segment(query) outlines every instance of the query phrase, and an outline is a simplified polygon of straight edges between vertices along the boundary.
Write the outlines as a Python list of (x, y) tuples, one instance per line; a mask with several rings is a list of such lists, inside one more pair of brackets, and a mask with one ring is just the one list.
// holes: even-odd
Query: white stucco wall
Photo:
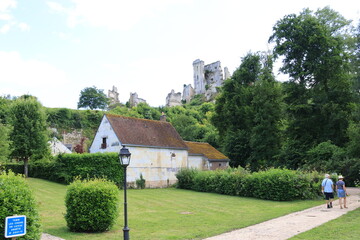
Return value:
[[(119, 152), (121, 147), (121, 144), (115, 133), (112, 128), (106, 116), (104, 116), (98, 129), (91, 146), (90, 145), (89, 151), (90, 153), (105, 152)], [(103, 138), (107, 138), (106, 141), (107, 145), (105, 149), (101, 149), (101, 145), (103, 141)]]
[(154, 148), (127, 146), (131, 154), (131, 160), (130, 164), (127, 169), (128, 182), (134, 182), (138, 179), (140, 179), (140, 173), (146, 181), (146, 187), (165, 187), (170, 184), (174, 184), (177, 180), (175, 174), (182, 168), (186, 168), (187, 166), (188, 153), (187, 150), (178, 150), (172, 149)]
[(188, 168), (195, 168), (201, 170), (208, 170), (209, 168), (209, 163), (206, 158), (202, 155), (201, 156), (193, 155), (189, 155), (188, 158)]

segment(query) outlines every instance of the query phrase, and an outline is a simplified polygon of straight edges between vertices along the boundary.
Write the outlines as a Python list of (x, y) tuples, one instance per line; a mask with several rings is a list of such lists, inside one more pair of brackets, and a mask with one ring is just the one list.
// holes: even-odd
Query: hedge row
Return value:
[(311, 199), (319, 196), (321, 188), (321, 182), (323, 178), (323, 175), (316, 172), (308, 173), (285, 169), (272, 169), (265, 171), (251, 173), (241, 168), (233, 169), (211, 171), (200, 171), (193, 169), (183, 169), (176, 174), (178, 181), (178, 187), (181, 188), (204, 192), (211, 192), (229, 195), (249, 197), (253, 197), (263, 199), (280, 201), (284, 201), (300, 199)]
[[(66, 154), (58, 155), (53, 162), (39, 162), (29, 163), (29, 177), (34, 177), (67, 184), (72, 182), (76, 176), (81, 179), (92, 178), (105, 178), (116, 183), (117, 185), (121, 186), (123, 178), (123, 169), (119, 162), (118, 153), (96, 153), (92, 154), (86, 153), (84, 154)], [(8, 164), (4, 165), (6, 169), (11, 169), (13, 172), (23, 174), (23, 163), (17, 164)]]

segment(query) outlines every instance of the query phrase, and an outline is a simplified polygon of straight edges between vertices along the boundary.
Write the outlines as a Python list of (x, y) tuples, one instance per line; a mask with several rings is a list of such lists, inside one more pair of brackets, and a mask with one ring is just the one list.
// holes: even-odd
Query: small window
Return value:
[(101, 150), (102, 149), (106, 149), (107, 145), (107, 141), (106, 143), (107, 139), (108, 138), (102, 138)]
[(219, 163), (219, 168), (221, 165), (221, 163)]

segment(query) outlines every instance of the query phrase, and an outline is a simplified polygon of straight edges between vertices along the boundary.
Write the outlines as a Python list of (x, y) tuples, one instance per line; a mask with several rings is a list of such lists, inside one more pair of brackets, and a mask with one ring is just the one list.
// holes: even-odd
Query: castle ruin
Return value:
[(166, 105), (167, 107), (180, 106), (182, 105), (181, 98), (181, 94), (180, 92), (176, 93), (175, 92), (174, 90), (170, 90), (172, 91), (167, 95), (166, 100)]
[(135, 93), (130, 93), (130, 97), (129, 102), (130, 107), (135, 107), (140, 103), (146, 103), (146, 100), (143, 99), (138, 97), (138, 95), (135, 91)]
[(109, 105), (111, 105), (115, 104), (120, 103), (119, 98), (119, 94), (116, 87), (114, 85), (112, 89), (113, 90), (108, 90), (108, 95), (109, 101), (110, 99)]

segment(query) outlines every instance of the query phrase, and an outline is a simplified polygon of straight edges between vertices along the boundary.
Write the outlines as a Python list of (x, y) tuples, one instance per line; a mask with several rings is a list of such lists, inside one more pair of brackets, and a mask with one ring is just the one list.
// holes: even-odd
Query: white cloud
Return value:
[(186, 4), (193, 0), (185, 0), (181, 1), (177, 0), (134, 0), (130, 1), (118, 0), (104, 0), (100, 1), (96, 0), (73, 0), (74, 6), (66, 9), (60, 4), (53, 2), (46, 2), (51, 9), (61, 13), (65, 13), (69, 16), (67, 20), (70, 27), (74, 27), (80, 24), (88, 24), (95, 27), (103, 27), (114, 30), (128, 30), (144, 19), (150, 17), (154, 16), (159, 12), (163, 11), (170, 5), (175, 3)]
[(1, 13), (0, 11), (0, 20), (8, 21), (12, 19), (13, 18), (12, 15), (11, 15), (7, 13)]
[(18, 3), (14, 0), (0, 0), (0, 20), (5, 21), (5, 24), (2, 26), (0, 26), (0, 33), (5, 34), (10, 31), (10, 30), (13, 26), (17, 26), (21, 31), (28, 31), (30, 30), (30, 26), (24, 22), (20, 22), (14, 19), (13, 15), (11, 14), (11, 10), (16, 8)]
[(50, 9), (54, 10), (55, 11), (61, 12), (65, 12), (66, 10), (62, 5), (56, 2), (53, 2), (50, 1), (46, 2), (46, 3)]
[(4, 52), (0, 51), (0, 65), (2, 69), (1, 72), (1, 89), (0, 95), (5, 95), (10, 94), (13, 96), (19, 96), (23, 94), (30, 94), (36, 96), (41, 101), (46, 102), (47, 107), (55, 107), (66, 106), (70, 107), (71, 103), (67, 104), (67, 101), (71, 100), (75, 104), (76, 100), (65, 96), (69, 91), (71, 81), (65, 73), (65, 72), (46, 62), (34, 59), (25, 59), (17, 52)]
[(73, 35), (68, 33), (60, 32), (53, 32), (53, 34), (63, 40), (69, 41), (75, 43), (79, 43), (81, 42), (79, 38), (73, 37)]
[(10, 29), (11, 25), (10, 24), (7, 24), (3, 25), (0, 29), (0, 33), (4, 33), (3, 34), (7, 33)]
[(30, 26), (27, 24), (22, 22), (17, 24), (18, 28), (22, 30), (23, 31), (29, 31), (30, 30)]
[(10, 8), (15, 8), (17, 6), (17, 2), (14, 0), (1, 0), (0, 3), (0, 12), (5, 12), (9, 11)]

